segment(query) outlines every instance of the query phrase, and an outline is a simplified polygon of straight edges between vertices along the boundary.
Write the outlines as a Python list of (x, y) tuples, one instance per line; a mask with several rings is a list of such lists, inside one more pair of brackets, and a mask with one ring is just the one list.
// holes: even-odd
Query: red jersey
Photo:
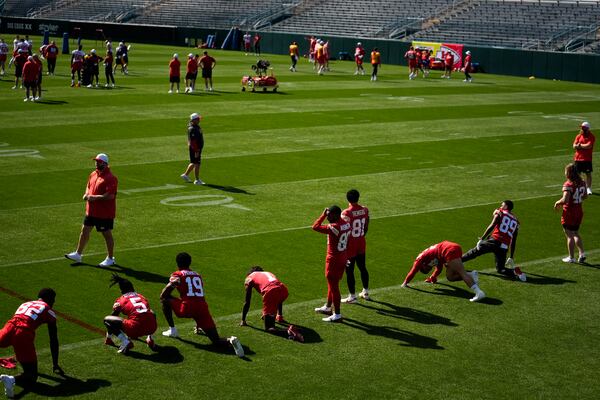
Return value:
[(56, 323), (56, 316), (54, 312), (48, 304), (40, 299), (35, 301), (32, 301), (21, 304), (16, 311), (14, 316), (8, 321), (18, 328), (34, 331), (43, 323)]
[(340, 221), (322, 226), (321, 224), (327, 216), (322, 215), (312, 224), (312, 229), (318, 232), (328, 235), (327, 246), (327, 257), (330, 257), (338, 259), (346, 258), (346, 251), (351, 229), (350, 223), (340, 219)]
[(404, 54), (405, 59), (407, 59), (409, 66), (415, 66), (417, 63), (417, 53), (413, 50), (409, 50)]
[(33, 61), (27, 61), (23, 66), (22, 74), (24, 83), (25, 82), (32, 82), (37, 80), (39, 73), (39, 69), (37, 64)]
[(206, 56), (201, 57), (198, 63), (199, 66), (203, 69), (212, 69), (216, 61), (214, 58), (208, 55), (204, 55)]
[(188, 60), (187, 65), (187, 73), (188, 73), (192, 74), (197, 72), (198, 68), (198, 62), (193, 58), (192, 58)]
[(349, 258), (354, 257), (359, 254), (365, 254), (366, 241), (365, 238), (366, 232), (368, 228), (369, 218), (369, 209), (358, 204), (350, 204), (348, 208), (342, 211), (342, 218), (351, 225), (351, 233), (349, 239), (347, 252)]
[(464, 62), (464, 68), (466, 72), (469, 72), (471, 65), (471, 55), (469, 54), (465, 57)]
[(116, 177), (115, 177), (107, 166), (103, 171), (95, 170), (90, 174), (86, 190), (86, 194), (91, 195), (102, 195), (106, 193), (110, 193), (116, 196), (112, 199), (108, 200), (86, 201), (86, 215), (93, 217), (105, 219), (114, 219), (116, 214), (116, 200), (118, 181)]
[(441, 271), (441, 268), (450, 261), (457, 258), (461, 258), (462, 252), (460, 245), (449, 241), (444, 241), (431, 246), (419, 254), (414, 262), (413, 266), (404, 281), (405, 283), (409, 283), (420, 270), (424, 267), (434, 267)]
[(573, 143), (574, 145), (579, 144), (585, 145), (587, 144), (591, 144), (591, 147), (586, 149), (576, 149), (574, 159), (576, 161), (586, 161), (591, 162), (593, 153), (593, 146), (595, 142), (595, 137), (590, 130), (587, 135), (582, 134), (584, 133), (579, 133), (576, 137)]
[(582, 209), (582, 203), (586, 194), (587, 187), (584, 181), (581, 181), (578, 183), (567, 180), (563, 185), (562, 191), (565, 192), (566, 191), (570, 193), (569, 200), (563, 206), (563, 210), (566, 212), (577, 211)]
[(180, 75), (180, 68), (181, 64), (179, 60), (174, 58), (170, 61), (169, 66), (169, 75), (172, 77), (179, 77)]
[(144, 296), (135, 292), (131, 292), (124, 294), (115, 300), (113, 307), (113, 311), (117, 311), (126, 315), (128, 319), (141, 322), (149, 318), (155, 318), (153, 310), (151, 309), (147, 300)]
[(57, 58), (57, 57), (59, 53), (58, 47), (54, 44), (49, 44), (45, 49), (44, 54), (43, 54), (45, 58), (53, 59)]
[(491, 238), (501, 243), (501, 247), (505, 249), (510, 248), (514, 234), (519, 228), (519, 223), (517, 218), (510, 212), (501, 208), (497, 208), (493, 213), (494, 219), (498, 219), (498, 220), (491, 234)]
[(355, 61), (358, 63), (362, 64), (365, 53), (364, 47), (358, 46), (355, 49)]
[(205, 302), (202, 277), (195, 271), (191, 270), (179, 270), (172, 273), (169, 282), (176, 285), (176, 288), (180, 295), (180, 299), (184, 302)]
[(269, 290), (274, 287), (282, 286), (282, 284), (275, 275), (269, 272), (263, 271), (255, 271), (247, 276), (245, 282), (245, 286), (247, 287), (251, 284), (262, 296)]
[(448, 67), (452, 67), (454, 64), (454, 57), (452, 53), (451, 52), (447, 52), (445, 58), (445, 65)]

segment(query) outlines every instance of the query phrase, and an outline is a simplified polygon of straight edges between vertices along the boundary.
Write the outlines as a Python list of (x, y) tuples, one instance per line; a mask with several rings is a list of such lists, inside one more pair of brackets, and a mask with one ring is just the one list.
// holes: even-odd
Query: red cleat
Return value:
[(304, 342), (304, 338), (303, 336), (298, 329), (294, 325), (290, 325), (287, 331), (289, 340), (293, 340), (302, 343)]
[(104, 344), (110, 346), (114, 346), (112, 347), (116, 346), (114, 342), (111, 337), (107, 336), (106, 337), (104, 343)]

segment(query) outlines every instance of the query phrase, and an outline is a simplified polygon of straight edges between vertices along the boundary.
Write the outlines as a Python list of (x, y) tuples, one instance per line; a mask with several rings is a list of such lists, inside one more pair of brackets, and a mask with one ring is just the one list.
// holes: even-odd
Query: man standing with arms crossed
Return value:
[(216, 60), (213, 57), (209, 56), (207, 51), (203, 51), (203, 57), (199, 61), (199, 65), (202, 70), (202, 76), (205, 82), (205, 91), (213, 91), (212, 72), (216, 64)]
[(585, 182), (587, 186), (587, 194), (591, 196), (592, 192), (591, 188), (592, 182), (592, 171), (593, 173), (592, 163), (593, 149), (595, 141), (595, 137), (591, 131), (589, 122), (583, 122), (581, 125), (581, 131), (576, 137), (573, 146), (575, 153), (574, 159), (577, 170), (579, 173), (585, 175)]
[(84, 219), (76, 251), (64, 255), (68, 259), (80, 263), (82, 260), (82, 254), (89, 240), (90, 232), (94, 226), (98, 232), (101, 232), (106, 242), (107, 256), (98, 266), (105, 267), (115, 265), (113, 252), (114, 248), (114, 242), (112, 234), (116, 212), (116, 200), (118, 181), (110, 170), (108, 155), (101, 153), (94, 158), (96, 165), (96, 170), (91, 173), (88, 179), (86, 190), (83, 196), (83, 200), (86, 201), (86, 215)]
[(347, 252), (348, 260), (346, 266), (346, 270), (347, 282), (349, 290), (349, 296), (341, 301), (344, 303), (356, 303), (354, 269), (355, 262), (360, 272), (363, 289), (358, 296), (366, 300), (370, 300), (368, 291), (369, 283), (369, 275), (366, 266), (366, 244), (365, 235), (367, 234), (369, 222), (369, 209), (357, 203), (361, 194), (355, 189), (351, 189), (347, 193), (346, 197), (349, 203), (349, 207), (342, 212), (342, 218), (351, 225), (351, 233), (349, 237)]
[(199, 177), (199, 173), (201, 161), (201, 155), (204, 144), (203, 133), (199, 123), (202, 117), (197, 113), (190, 114), (190, 121), (188, 125), (188, 142), (190, 163), (181, 177), (185, 182), (192, 182), (188, 175), (194, 169), (195, 178), (194, 185), (203, 185), (204, 183)]

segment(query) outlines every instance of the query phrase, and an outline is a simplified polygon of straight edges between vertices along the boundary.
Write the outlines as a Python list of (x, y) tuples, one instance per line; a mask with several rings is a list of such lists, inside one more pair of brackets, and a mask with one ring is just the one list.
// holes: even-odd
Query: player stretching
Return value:
[[(176, 262), (178, 267), (178, 271), (173, 272), (170, 277), (169, 282), (162, 291), (160, 295), (161, 302), (164, 315), (170, 328), (162, 333), (166, 337), (179, 337), (179, 333), (175, 326), (173, 318), (173, 311), (178, 318), (193, 318), (197, 324), (193, 332), (197, 334), (205, 333), (214, 345), (224, 348), (231, 346), (239, 357), (244, 357), (244, 350), (238, 338), (233, 335), (227, 339), (220, 337), (204, 297), (204, 291), (202, 278), (197, 272), (190, 269), (192, 258), (188, 253), (183, 252), (176, 255)], [(180, 295), (178, 299), (171, 294), (176, 288)]]
[(13, 347), (17, 361), (21, 364), (23, 371), (20, 375), (15, 376), (5, 375), (0, 375), (0, 380), (4, 383), (5, 393), (8, 398), (13, 398), (15, 384), (30, 389), (38, 379), (38, 369), (37, 356), (35, 348), (35, 331), (41, 324), (46, 323), (48, 327), (49, 340), (53, 366), (53, 372), (60, 375), (65, 375), (58, 363), (59, 351), (59, 346), (56, 322), (56, 315), (52, 309), (56, 296), (55, 290), (48, 288), (43, 288), (38, 294), (38, 300), (27, 302), (20, 305), (13, 316), (0, 331), (0, 348)]
[(250, 307), (253, 288), (261, 294), (263, 303), (262, 318), (264, 321), (265, 331), (280, 336), (285, 336), (292, 340), (303, 342), (303, 337), (294, 325), (289, 325), (287, 331), (276, 329), (275, 322), (284, 322), (283, 313), (283, 302), (288, 298), (288, 289), (273, 273), (264, 271), (262, 267), (258, 266), (253, 266), (248, 273), (244, 283), (246, 291), (240, 326), (247, 326), (246, 319)]
[[(104, 324), (107, 329), (107, 333), (105, 341), (105, 345), (114, 345), (113, 337), (117, 336), (120, 341), (118, 353), (125, 354), (134, 346), (131, 340), (143, 336), (147, 336), (146, 342), (150, 349), (155, 350), (156, 348), (152, 335), (156, 331), (157, 327), (156, 317), (154, 312), (150, 307), (148, 302), (144, 296), (136, 292), (131, 282), (113, 273), (110, 287), (118, 283), (122, 295), (115, 300), (112, 314), (104, 318)], [(128, 317), (124, 319), (119, 317), (120, 312)]]
[[(326, 322), (333, 322), (342, 320), (341, 311), (341, 296), (339, 287), (339, 283), (343, 276), (347, 260), (346, 250), (351, 228), (350, 224), (341, 219), (341, 209), (335, 205), (325, 209), (319, 218), (312, 224), (312, 229), (318, 232), (328, 235), (325, 274), (328, 286), (327, 302), (324, 306), (315, 308), (315, 312), (331, 315), (322, 319)], [(327, 218), (329, 224), (323, 226), (322, 223)], [(335, 312), (331, 314), (332, 308), (332, 304)]]
[(352, 189), (346, 193), (346, 197), (349, 203), (349, 207), (342, 212), (342, 218), (351, 225), (351, 234), (349, 238), (347, 252), (348, 260), (346, 266), (347, 283), (349, 290), (349, 296), (341, 301), (344, 303), (356, 303), (354, 268), (355, 262), (360, 272), (363, 289), (358, 296), (368, 301), (370, 299), (368, 291), (369, 283), (369, 275), (366, 266), (366, 243), (365, 236), (367, 232), (369, 223), (369, 209), (357, 203), (361, 194), (356, 190)]
[(401, 286), (406, 288), (418, 271), (427, 274), (435, 266), (435, 270), (432, 274), (426, 281), (437, 281), (437, 278), (441, 273), (445, 264), (446, 268), (446, 276), (449, 281), (456, 281), (463, 280), (468, 287), (475, 292), (475, 296), (470, 299), (471, 302), (475, 302), (485, 298), (485, 294), (478, 286), (478, 276), (477, 271), (466, 272), (460, 257), (463, 249), (457, 244), (449, 241), (443, 241), (430, 247), (419, 254)]
[[(478, 241), (476, 247), (470, 250), (462, 256), (462, 261), (465, 262), (487, 253), (493, 252), (495, 256), (496, 268), (497, 272), (511, 278), (517, 278), (525, 283), (526, 277), (519, 267), (515, 266), (514, 257), (519, 227), (519, 221), (512, 212), (514, 206), (512, 200), (506, 200), (501, 203), (501, 208), (494, 210), (492, 221), (482, 236)], [(510, 247), (510, 256), (507, 260), (507, 255)], [(512, 268), (506, 268), (507, 263)]]

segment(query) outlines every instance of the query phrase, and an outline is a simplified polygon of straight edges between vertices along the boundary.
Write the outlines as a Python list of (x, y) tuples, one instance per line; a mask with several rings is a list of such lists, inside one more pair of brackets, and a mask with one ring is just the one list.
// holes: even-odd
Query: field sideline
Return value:
[[(116, 73), (116, 89), (69, 88), (66, 56), (60, 56), (55, 77), (44, 76), (45, 94), (40, 103), (25, 103), (8, 76), (0, 77), (0, 225), (0, 317), (7, 321), (19, 304), (45, 286), (56, 288), (62, 366), (69, 378), (52, 376), (46, 328), (38, 329), (37, 342), (41, 376), (37, 387), (23, 398), (69, 397), (86, 398), (254, 398), (265, 393), (287, 398), (595, 399), (600, 390), (594, 371), (600, 370), (598, 292), (600, 260), (600, 207), (596, 193), (585, 200), (582, 233), (589, 264), (565, 265), (560, 260), (566, 252), (559, 215), (551, 207), (560, 196), (564, 165), (572, 159), (571, 143), (582, 120), (589, 121), (595, 133), (600, 125), (600, 87), (589, 84), (475, 74), (473, 84), (463, 83), (460, 72), (447, 81), (434, 71), (429, 78), (409, 81), (406, 67), (383, 65), (377, 82), (355, 75), (353, 62), (333, 62), (330, 73), (317, 77), (306, 60), (300, 60), (297, 74), (289, 72), (287, 56), (265, 55), (281, 84), (278, 93), (241, 93), (240, 80), (257, 58), (233, 51), (215, 51), (214, 92), (168, 95), (167, 63), (174, 51), (184, 60), (189, 49), (133, 44), (129, 77)], [(243, 359), (213, 350), (206, 337), (193, 335), (190, 321), (176, 319), (182, 339), (155, 337), (161, 351), (153, 353), (139, 341), (128, 357), (120, 356), (101, 340), (102, 319), (120, 293), (107, 285), (111, 271), (128, 278), (156, 310), (160, 329), (166, 326), (157, 297), (175, 268), (174, 256), (187, 250), (204, 278), (207, 300), (222, 336), (238, 335), (248, 355)], [(327, 290), (323, 275), (325, 237), (309, 229), (324, 207), (335, 203), (345, 207), (345, 191), (357, 187), (372, 216), (366, 247), (373, 301), (343, 306), (344, 323), (327, 325), (311, 311), (322, 304)], [(416, 255), (431, 244), (452, 239), (468, 251), (491, 220), (491, 212), (505, 199), (513, 199), (521, 227), (515, 260), (529, 276), (526, 284), (502, 279), (495, 272), (491, 254), (465, 264), (480, 271), (480, 285), (489, 297), (479, 304), (469, 303), (470, 293), (462, 282), (427, 285), (419, 274), (410, 289), (399, 288)], [(62, 255), (74, 249), (84, 211), (80, 199), (93, 164), (91, 158), (102, 151), (110, 155), (112, 172), (120, 179), (115, 231), (117, 267), (104, 269), (95, 266), (105, 255), (101, 236), (93, 231), (82, 266), (71, 265)], [(255, 293), (247, 327), (239, 327), (245, 272), (255, 263), (276, 274), (291, 290), (283, 310), (287, 320), (303, 329), (307, 343), (300, 344), (262, 333), (259, 296)], [(185, 184), (179, 177), (187, 164), (186, 121), (191, 112), (200, 112), (206, 143), (200, 177), (208, 184), (201, 187)], [(11, 349), (0, 349), (0, 357), (11, 355)]]

